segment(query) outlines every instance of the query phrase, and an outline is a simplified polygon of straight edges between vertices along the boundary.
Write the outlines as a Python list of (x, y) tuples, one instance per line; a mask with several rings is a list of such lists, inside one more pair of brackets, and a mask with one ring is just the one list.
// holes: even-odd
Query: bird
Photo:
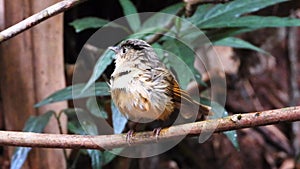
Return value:
[[(128, 39), (123, 41), (118, 45), (107, 48), (115, 53), (115, 68), (110, 79), (110, 84), (111, 98), (121, 113), (129, 120), (139, 123), (145, 123), (157, 120), (166, 121), (174, 111), (182, 106), (199, 108), (199, 112), (204, 115), (208, 115), (211, 110), (211, 106), (204, 105), (195, 100), (185, 91), (180, 88), (180, 86), (172, 72), (161, 62), (152, 46), (145, 41), (140, 39)], [(130, 130), (127, 134), (127, 139), (131, 138), (134, 131)], [(153, 131), (157, 137), (161, 129), (162, 128), (158, 128)]]

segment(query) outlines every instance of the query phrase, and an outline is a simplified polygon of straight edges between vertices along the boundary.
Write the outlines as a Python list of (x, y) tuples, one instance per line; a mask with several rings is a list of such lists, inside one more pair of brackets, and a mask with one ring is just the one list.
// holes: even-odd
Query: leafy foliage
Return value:
[(300, 24), (300, 23), (299, 19), (291, 18), (283, 18), (271, 16), (266, 17), (260, 16), (246, 16), (238, 18), (237, 18), (234, 20), (228, 20), (220, 22), (206, 24), (206, 25), (201, 26), (202, 29), (217, 28), (229, 28), (244, 27), (248, 27), (256, 29), (270, 27), (275, 27), (294, 26), (299, 26)]
[(110, 95), (108, 85), (104, 82), (96, 82), (94, 88), (84, 89), (86, 88), (86, 84), (77, 84), (60, 90), (52, 94), (40, 102), (35, 105), (35, 107), (39, 107), (48, 104), (65, 100), (68, 100), (79, 99), (94, 96), (106, 96)]
[[(244, 14), (257, 11), (268, 6), (269, 6), (282, 2), (287, 1), (285, 0), (275, 0), (271, 1), (267, 0), (237, 0), (224, 4), (220, 4), (212, 6), (211, 4), (200, 6), (193, 17), (191, 17), (191, 21), (199, 27), (204, 29), (206, 25), (222, 23), (226, 23), (228, 21), (232, 21), (237, 18), (238, 18)], [(209, 27), (212, 28), (220, 28), (220, 26), (215, 26), (213, 27)], [(252, 25), (248, 24), (247, 27)]]
[(91, 149), (87, 150), (87, 151), (91, 159), (92, 167), (94, 169), (101, 169), (102, 167), (102, 152), (98, 150), (92, 150)]
[[(129, 25), (133, 31), (134, 32), (135, 32), (139, 29), (141, 25), (139, 15), (138, 16), (137, 11), (135, 7), (131, 1), (129, 0), (119, 0), (119, 2), (121, 5), (123, 9), (124, 14), (126, 17)], [(128, 17), (128, 15), (131, 15), (131, 17)]]
[[(275, 16), (261, 16), (251, 15), (251, 13), (272, 5), (286, 1), (287, 0), (236, 0), (223, 4), (207, 4), (199, 6), (193, 16), (189, 18), (185, 18), (182, 16), (175, 17), (174, 14), (184, 7), (185, 3), (179, 3), (168, 7), (160, 11), (166, 14), (157, 13), (142, 22), (133, 3), (129, 0), (119, 0), (128, 24), (130, 28), (100, 18), (90, 17), (78, 19), (69, 24), (75, 28), (76, 32), (103, 27), (111, 27), (123, 29), (128, 33), (128, 38), (138, 38), (148, 40), (157, 33), (161, 32), (165, 32), (165, 36), (157, 40), (153, 45), (160, 59), (168, 66), (172, 65), (172, 61), (165, 57), (165, 51), (171, 51), (183, 61), (187, 66), (196, 76), (198, 83), (202, 83), (200, 79), (200, 75), (194, 70), (194, 55), (193, 51), (199, 44), (209, 42), (200, 38), (205, 35), (214, 45), (228, 46), (253, 50), (265, 54), (269, 53), (259, 48), (244, 40), (234, 37), (236, 35), (262, 28), (271, 27), (300, 26), (300, 19), (273, 17)], [(91, 113), (90, 117), (108, 118), (108, 113), (103, 109), (104, 105), (103, 102), (99, 104), (94, 98), (94, 96), (109, 96), (109, 86), (103, 82), (96, 82), (113, 60), (113, 52), (106, 50), (100, 57), (95, 66), (92, 74), (89, 80), (86, 84), (76, 84), (56, 92), (35, 105), (37, 107), (47, 104), (64, 100), (87, 98), (86, 106)], [(78, 134), (98, 134), (97, 127), (92, 119), (87, 118), (85, 122), (80, 124), (77, 119), (68, 121), (68, 129), (72, 132)], [(88, 154), (91, 158), (93, 168), (99, 168), (113, 159), (115, 155), (105, 151), (87, 150)], [(112, 121), (114, 128), (114, 133), (121, 133), (126, 125), (127, 119), (123, 116), (111, 101)], [(214, 112), (217, 112), (213, 118), (220, 118), (228, 116), (228, 112), (221, 106), (209, 100), (201, 99), (204, 104), (211, 104)], [(237, 135), (235, 131), (223, 132), (231, 141), (236, 148), (239, 148), (237, 140)], [(76, 110), (65, 110), (64, 112), (70, 118), (74, 116)], [(16, 150), (21, 153), (23, 157), (27, 156), (28, 149)], [(181, 38), (186, 40), (187, 44), (180, 43), (174, 39)], [(164, 26), (173, 21), (173, 25), (170, 29)], [(182, 81), (181, 85), (186, 86), (190, 81)], [(116, 149), (116, 153), (122, 151), (122, 149)], [(194, 31), (197, 28), (202, 31)], [(83, 109), (80, 113), (86, 113)], [(195, 28), (190, 28), (192, 24)], [(204, 41), (195, 41), (201, 39)], [(191, 24), (184, 24), (188, 22)]]
[(76, 32), (77, 32), (77, 33), (82, 31), (88, 28), (100, 28), (109, 23), (109, 21), (99, 18), (93, 17), (87, 17), (85, 18), (76, 20), (70, 23), (70, 25), (74, 27)]
[(232, 37), (227, 37), (229, 38), (225, 38), (214, 42), (213, 44), (217, 46), (230, 46), (236, 48), (245, 48), (252, 49), (252, 50), (266, 54), (269, 54), (263, 50), (262, 49), (257, 47), (253, 45), (248, 42), (238, 38)]
[(117, 134), (121, 134), (124, 129), (127, 122), (127, 119), (120, 113), (118, 109), (112, 101), (111, 103), (112, 115), (113, 123), (114, 133)]
[(87, 100), (86, 105), (86, 106), (89, 110), (94, 116), (102, 118), (107, 119), (108, 117), (107, 113), (104, 108), (105, 104), (105, 102), (101, 100), (99, 101), (95, 99), (97, 98), (91, 97)]
[[(178, 70), (178, 72), (184, 72), (189, 69), (190, 70), (191, 70), (198, 83), (201, 83), (201, 77), (194, 67), (194, 63), (195, 57), (192, 57), (195, 55), (193, 50), (192, 50), (187, 46), (180, 42), (176, 40), (168, 40), (163, 43), (163, 48), (167, 51), (172, 51), (173, 54), (178, 57), (185, 63), (187, 67), (186, 68), (184, 64), (179, 65), (175, 62), (176, 63), (172, 63), (172, 65), (176, 66), (176, 70)], [(185, 77), (186, 78), (179, 78), (179, 81), (181, 85), (181, 87), (185, 89), (190, 82), (193, 78), (194, 77), (186, 77), (189, 74), (185, 74)], [(174, 59), (170, 59), (169, 62), (174, 62)]]
[(93, 73), (89, 80), (85, 86), (82, 91), (83, 92), (88, 88), (100, 77), (107, 67), (109, 65), (112, 63), (114, 53), (112, 51), (108, 50), (107, 49), (99, 59), (96, 64), (94, 68)]
[(95, 17), (86, 17), (84, 18), (78, 19), (70, 23), (69, 24), (69, 25), (74, 27), (76, 32), (78, 33), (83, 31), (87, 29), (95, 28), (108, 27), (118, 28), (122, 29), (126, 32), (130, 33), (130, 32), (127, 28), (123, 26), (110, 21)]
[[(30, 132), (41, 133), (44, 129), (50, 119), (50, 117), (55, 113), (52, 111), (48, 111), (42, 115), (35, 117), (36, 116), (31, 116), (27, 121), (23, 130), (25, 132)], [(11, 162), (11, 168), (16, 169), (22, 168), (22, 166), (27, 158), (28, 154), (31, 150), (33, 148), (29, 147), (17, 147), (14, 152)]]

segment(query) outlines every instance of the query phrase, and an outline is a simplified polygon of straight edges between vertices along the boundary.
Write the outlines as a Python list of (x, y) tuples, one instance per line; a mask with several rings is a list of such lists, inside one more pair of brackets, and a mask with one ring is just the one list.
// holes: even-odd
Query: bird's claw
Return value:
[(160, 133), (162, 129), (160, 126), (159, 128), (155, 128), (153, 131), (153, 135), (155, 136), (156, 140), (156, 142), (158, 142)]
[(128, 145), (131, 145), (132, 141), (133, 133), (134, 135), (134, 130), (129, 130), (126, 135), (126, 143), (127, 141)]

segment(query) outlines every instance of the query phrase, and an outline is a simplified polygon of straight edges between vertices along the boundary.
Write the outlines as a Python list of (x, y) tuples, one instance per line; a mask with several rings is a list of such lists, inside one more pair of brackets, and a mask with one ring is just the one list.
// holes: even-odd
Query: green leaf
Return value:
[(90, 155), (92, 166), (93, 169), (101, 169), (102, 167), (102, 155), (101, 151), (97, 150), (93, 150), (89, 149), (87, 150), (89, 157)]
[(164, 51), (162, 46), (158, 43), (155, 43), (151, 45), (155, 51), (157, 55), (160, 60), (161, 61), (165, 64), (166, 64), (164, 60), (165, 59), (167, 58), (165, 57), (164, 56)]
[(84, 87), (86, 87), (86, 84), (78, 84), (71, 86), (67, 87), (56, 92), (52, 94), (40, 102), (35, 105), (35, 107), (39, 107), (47, 104), (57, 102), (66, 100), (70, 100), (84, 98), (92, 96), (106, 96), (110, 95), (109, 88), (109, 86), (104, 82), (96, 82), (95, 85), (95, 89), (90, 88), (85, 90), (85, 92), (82, 92)]
[(84, 110), (80, 108), (68, 108), (61, 111), (67, 116), (68, 119), (68, 123), (70, 121), (75, 121), (79, 122), (78, 119), (77, 113), (83, 114), (86, 113), (85, 110)]
[[(168, 24), (173, 18), (174, 20), (174, 14), (176, 14), (180, 9), (184, 7), (184, 5), (183, 3), (180, 3), (173, 5), (166, 8), (158, 12), (151, 16), (143, 22), (140, 32), (146, 30), (152, 29), (156, 31), (151, 31), (152, 36), (154, 36), (154, 34), (165, 31), (167, 32), (164, 35), (164, 37), (169, 36), (175, 36), (176, 34), (176, 30), (172, 28), (168, 30), (164, 28), (166, 24)], [(148, 38), (142, 37), (147, 40), (148, 39), (152, 37), (150, 36), (146, 37)]]
[(182, 88), (185, 89), (187, 86), (194, 78), (200, 83), (201, 79), (200, 77), (201, 77), (199, 73), (195, 70), (194, 65), (194, 54), (195, 56), (193, 49), (190, 48), (184, 44), (176, 40), (170, 39), (171, 40), (166, 40), (163, 44), (164, 49), (171, 52), (182, 60), (186, 65), (182, 64), (178, 64), (176, 60), (174, 59), (170, 59), (168, 60), (171, 65), (175, 65), (176, 71), (181, 72), (179, 73), (186, 72), (187, 69), (191, 70), (194, 76), (189, 77), (188, 73), (182, 74), (177, 74), (179, 82)]
[(112, 63), (114, 54), (114, 52), (110, 50), (106, 50), (102, 56), (98, 59), (94, 67), (93, 73), (92, 74), (89, 80), (85, 86), (82, 90), (83, 93), (86, 89), (87, 89), (100, 77), (107, 67), (108, 66)]
[(228, 37), (237, 35), (242, 33), (249, 32), (255, 30), (255, 28), (251, 28), (248, 27), (244, 28), (232, 28), (216, 29), (208, 31), (206, 31), (206, 35), (208, 39), (212, 42), (214, 42)]
[(232, 131), (227, 131), (223, 132), (226, 136), (231, 142), (236, 149), (239, 150), (240, 150), (238, 140), (238, 136), (236, 130), (230, 130)]
[(84, 110), (80, 108), (65, 108), (67, 109), (63, 109), (62, 111), (68, 118), (68, 120), (72, 119), (70, 120), (76, 119), (77, 121), (77, 117), (76, 112), (82, 111), (83, 113), (84, 111)]
[[(105, 165), (109, 163), (115, 158), (117, 154), (120, 154), (121, 150), (122, 152), (124, 148), (116, 148), (109, 151), (106, 151), (102, 152), (103, 162), (102, 160), (103, 165)], [(111, 153), (112, 152), (114, 153)]]
[(158, 12), (162, 13), (171, 14), (173, 15), (177, 13), (180, 9), (181, 8), (183, 8), (185, 4), (185, 3), (180, 2), (175, 4), (174, 4), (165, 8)]
[(86, 134), (82, 127), (81, 126), (79, 122), (73, 121), (68, 121), (67, 126), (68, 130), (73, 133), (75, 134), (84, 135)]
[(116, 23), (110, 21), (95, 17), (84, 17), (86, 18), (77, 19), (70, 23), (68, 24), (74, 27), (76, 32), (78, 33), (87, 29), (95, 29), (103, 27), (111, 27), (123, 29), (124, 31), (128, 33), (130, 32), (126, 27)]
[(33, 148), (29, 147), (17, 147), (14, 152), (14, 154), (13, 154), (10, 168), (15, 169), (21, 169), (22, 167), (22, 166), (27, 158), (28, 154), (31, 150)]
[(82, 122), (80, 123), (85, 132), (89, 135), (98, 135), (98, 130), (97, 126), (91, 117), (88, 116), (88, 117), (80, 121)]
[[(223, 132), (231, 142), (236, 149), (239, 150), (238, 136), (236, 130), (230, 130), (232, 131), (227, 131)], [(229, 116), (228, 112), (223, 108), (224, 114), (223, 112), (223, 117), (225, 117)], [(218, 104), (213, 107), (219, 106), (221, 105)]]
[(107, 113), (104, 108), (105, 104), (102, 100), (96, 101), (98, 100), (94, 97), (91, 97), (87, 100), (86, 105), (86, 106), (91, 113), (95, 116), (101, 118), (107, 119), (108, 117)]
[(121, 5), (123, 9), (124, 14), (130, 27), (133, 31), (134, 32), (135, 32), (141, 27), (141, 23), (140, 18), (136, 9), (133, 3), (129, 0), (119, 0), (119, 2)]
[(191, 21), (196, 24), (199, 28), (205, 27), (205, 25), (210, 24), (221, 22), (231, 21), (239, 17), (244, 14), (260, 10), (261, 9), (281, 2), (288, 1), (286, 0), (271, 0), (273, 1), (267, 0), (236, 0), (228, 3), (223, 4), (219, 4), (212, 7), (207, 5), (201, 8), (197, 9), (196, 13), (200, 13), (200, 14), (192, 16), (190, 20)]
[(74, 27), (76, 32), (77, 32), (77, 33), (87, 29), (96, 28), (100, 28), (109, 23), (109, 21), (99, 18), (93, 17), (92, 17), (87, 17), (85, 18), (77, 19), (70, 23), (68, 24)]
[[(205, 98), (201, 98), (200, 101), (201, 103), (206, 105), (210, 105), (212, 108), (213, 115), (208, 117), (210, 119), (214, 119), (223, 118), (228, 116), (228, 112), (224, 109), (224, 107), (219, 104), (218, 103)], [(226, 136), (231, 142), (234, 146), (235, 148), (239, 150), (239, 146), (237, 133), (236, 130), (232, 130), (230, 131), (223, 132)]]
[(266, 17), (260, 16), (243, 16), (245, 17), (235, 18), (237, 19), (228, 20), (217, 22), (212, 22), (204, 25), (200, 28), (206, 29), (207, 28), (223, 28), (242, 27), (249, 27), (257, 29), (261, 28), (270, 27), (276, 27), (295, 26), (300, 26), (300, 19), (290, 18), (285, 18), (270, 16)]
[[(141, 31), (142, 30), (147, 28), (156, 27), (161, 28), (168, 23), (174, 18), (174, 14), (176, 14), (184, 5), (184, 3), (179, 3), (172, 5), (160, 11), (147, 19), (142, 25)], [(170, 14), (172, 15), (169, 15)]]
[(78, 108), (74, 109), (70, 109), (64, 110), (64, 113), (67, 115), (68, 119), (68, 129), (73, 133), (83, 135), (98, 135), (98, 130), (97, 126), (94, 121), (90, 114), (86, 112), (82, 109)]
[[(136, 32), (136, 33), (130, 35), (129, 38), (141, 39), (142, 38), (148, 35), (152, 35), (162, 31), (164, 31), (167, 29), (160, 27), (148, 27), (150, 28), (141, 29), (141, 30)], [(170, 29), (169, 31), (171, 32)]]
[(47, 125), (50, 118), (54, 113), (55, 115), (55, 112), (53, 111), (49, 111), (45, 113), (36, 117), (35, 116), (31, 116), (27, 121), (25, 124), (25, 126), (23, 130), (25, 132), (32, 132), (41, 133), (44, 129), (46, 125)]
[(113, 124), (114, 134), (118, 134), (122, 133), (126, 125), (127, 121), (128, 121), (126, 117), (122, 115), (122, 114), (118, 109), (113, 102), (112, 100), (111, 102), (112, 118)]
[(178, 34), (180, 31), (182, 27), (182, 19), (178, 17), (176, 17), (175, 22), (176, 33)]
[(209, 42), (210, 42), (205, 33), (197, 28), (193, 27), (186, 27), (185, 29), (181, 31), (179, 36), (181, 40), (188, 44), (188, 45), (194, 49), (195, 49), (201, 46), (205, 45)]
[(76, 111), (77, 119), (74, 119), (73, 121), (76, 127), (78, 127), (78, 131), (82, 130), (80, 129), (81, 127), (84, 131), (84, 133), (79, 133), (77, 134), (86, 135), (98, 135), (98, 129), (93, 117), (88, 113), (82, 109), (76, 109)]
[(227, 37), (229, 38), (222, 39), (218, 41), (214, 42), (213, 41), (213, 45), (220, 46), (228, 46), (236, 48), (239, 48), (250, 49), (261, 53), (268, 54), (267, 52), (262, 49), (255, 46), (248, 42), (241, 39), (232, 37)]
[(67, 126), (68, 130), (75, 134), (84, 135), (86, 135), (86, 133), (82, 127), (78, 119), (77, 114), (78, 113), (83, 114), (85, 113), (83, 109), (79, 109), (79, 108), (74, 109), (70, 108), (71, 109), (67, 109), (63, 111), (67, 116), (68, 117), (68, 121)]
[[(50, 119), (50, 117), (56, 112), (50, 111), (47, 112), (37, 117), (33, 116), (31, 116), (27, 121), (23, 130), (25, 132), (30, 132), (41, 133), (44, 129), (45, 127), (48, 123)], [(23, 167), (22, 166), (27, 158), (28, 154), (32, 148), (28, 147), (17, 147), (14, 152), (13, 157), (12, 155), (11, 165), (10, 167), (14, 169), (18, 169)]]

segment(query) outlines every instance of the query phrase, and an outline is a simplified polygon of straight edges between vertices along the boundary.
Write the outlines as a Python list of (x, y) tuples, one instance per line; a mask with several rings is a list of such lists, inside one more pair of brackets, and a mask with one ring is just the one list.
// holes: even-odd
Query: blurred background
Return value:
[[(300, 1), (294, 0), (283, 2), (279, 1), (271, 3), (263, 0), (255, 0), (252, 5), (249, 1), (214, 1), (210, 3), (199, 1), (193, 5), (194, 1), (167, 0), (163, 1), (155, 0), (134, 0), (121, 2), (116, 0), (107, 1), (88, 0), (0, 44), (0, 129), (4, 130), (40, 132), (55, 133), (83, 134), (74, 119), (73, 102), (60, 98), (63, 101), (35, 108), (34, 105), (55, 92), (68, 86), (72, 85), (72, 78), (78, 56), (83, 47), (89, 54), (91, 62), (96, 63), (104, 51), (92, 46), (84, 46), (87, 40), (101, 27), (106, 23), (121, 17), (126, 13), (126, 7), (134, 12), (157, 12), (168, 8), (165, 12), (178, 15), (180, 8), (185, 9), (178, 17), (189, 18), (212, 39), (212, 43), (222, 62), (225, 74), (220, 75), (218, 69), (212, 69), (209, 78), (201, 69), (196, 59), (189, 66), (194, 67), (202, 76), (202, 81), (209, 86), (198, 85), (194, 86), (202, 92), (210, 88), (208, 83), (210, 78), (221, 78), (226, 80), (227, 90), (225, 108), (229, 115), (295, 106), (300, 104), (299, 52), (300, 36), (299, 21), (292, 22), (287, 19), (277, 19), (289, 17), (300, 18)], [(52, 168), (119, 168), (130, 169), (134, 168), (147, 169), (155, 168), (178, 169), (198, 168), (271, 169), (285, 169), (300, 168), (300, 122), (294, 122), (243, 129), (236, 131), (238, 147), (234, 146), (235, 142), (222, 133), (213, 134), (205, 143), (199, 144), (197, 138), (189, 137), (170, 150), (158, 156), (138, 159), (121, 157), (102, 152), (83, 150), (39, 149), (18, 149), (19, 155), (15, 156), (15, 147), (0, 147), (0, 164), (1, 168)], [(0, 0), (0, 26), (2, 30), (57, 2), (56, 0), (36, 1)], [(106, 115), (97, 115), (91, 113), (91, 117), (102, 118), (106, 116), (110, 122), (111, 112), (109, 104), (100, 100), (109, 101), (109, 96), (104, 95), (99, 97), (98, 104), (104, 108)], [(231, 3), (227, 7), (232, 9), (233, 16), (221, 11), (220, 19), (199, 23), (201, 19), (211, 19), (218, 11), (211, 11), (217, 6), (225, 11), (221, 6)], [(105, 76), (109, 78), (114, 66), (110, 61), (99, 81), (105, 82)], [(168, 39), (161, 39), (152, 43), (167, 49)], [(46, 116), (41, 116), (50, 110), (62, 116)], [(195, 48), (200, 55), (204, 49), (194, 43)], [(104, 19), (100, 20), (79, 20), (87, 17)], [(265, 18), (248, 18), (244, 16), (260, 16)], [(173, 24), (174, 30), (184, 27)], [(233, 37), (242, 40), (231, 39), (223, 40), (229, 37)], [(230, 24), (235, 26), (227, 26), (222, 20)], [(61, 115), (62, 110), (67, 110)], [(148, 40), (146, 36), (141, 38)]]

